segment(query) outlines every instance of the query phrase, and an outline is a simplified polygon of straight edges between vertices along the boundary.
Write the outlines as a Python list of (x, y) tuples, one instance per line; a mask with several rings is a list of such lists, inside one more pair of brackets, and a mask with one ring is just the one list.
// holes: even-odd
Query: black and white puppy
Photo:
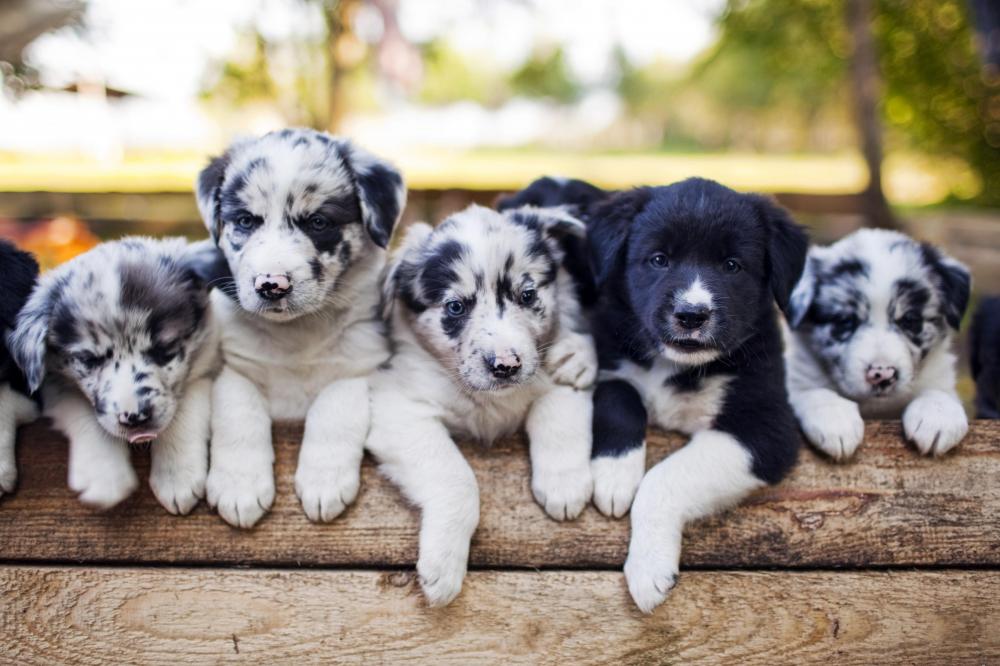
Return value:
[(990, 296), (981, 300), (974, 317), (970, 334), (971, 368), (976, 387), (975, 405), (977, 418), (988, 419), (1000, 419), (1000, 296)]
[(447, 605), (460, 591), (467, 566), (470, 541), (479, 519), (479, 495), (475, 476), (452, 439), (452, 435), (487, 443), (524, 427), (530, 441), (533, 496), (558, 521), (577, 517), (588, 502), (593, 491), (589, 466), (591, 397), (588, 388), (597, 373), (592, 339), (584, 332), (572, 280), (561, 264), (560, 236), (583, 233), (583, 223), (558, 211), (522, 209), (502, 213), (476, 206), (454, 214), (433, 230), (428, 224), (413, 224), (393, 258), (384, 285), (385, 311), (395, 352), (389, 365), (372, 377), (373, 423), (367, 446), (382, 465), (382, 470), (422, 512), (418, 574), (429, 605)]
[[(709, 180), (691, 179), (668, 186), (601, 193), (583, 183), (545, 178), (515, 196), (513, 202), (564, 206), (585, 218), (597, 299), (590, 316), (601, 365), (593, 409), (593, 468), (595, 505), (606, 515), (621, 516), (632, 506), (632, 535), (625, 571), (630, 593), (641, 611), (649, 612), (664, 600), (677, 578), (683, 525), (733, 504), (758, 487), (779, 481), (795, 463), (800, 437), (786, 396), (778, 308), (784, 308), (806, 260), (807, 236), (786, 212), (761, 195), (741, 194)], [(693, 435), (687, 444), (645, 473), (645, 438), (647, 423)]]
[(365, 436), (369, 428), (368, 374), (388, 358), (388, 346), (378, 314), (379, 278), (384, 266), (386, 245), (405, 204), (405, 188), (398, 170), (341, 138), (308, 129), (288, 129), (235, 143), (223, 155), (212, 160), (197, 179), (197, 199), (205, 223), (227, 259), (233, 279), (212, 296), (221, 327), (224, 367), (214, 386), (212, 456), (207, 488), (209, 502), (229, 524), (246, 528), (255, 524), (272, 505), (275, 494), (271, 424), (274, 420), (306, 420), (295, 480), (296, 492), (309, 519), (330, 521), (357, 497)]
[(69, 439), (69, 484), (83, 502), (102, 509), (116, 505), (133, 492), (138, 482), (130, 461), (129, 444), (152, 443), (150, 484), (157, 499), (170, 513), (187, 514), (204, 494), (208, 458), (210, 380), (218, 364), (217, 338), (209, 307), (209, 283), (219, 265), (215, 248), (205, 243), (190, 245), (182, 239), (131, 238), (102, 244), (42, 275), (8, 339), (11, 355), (24, 372), (30, 392), (42, 387), (44, 412)]
[(971, 281), (969, 270), (927, 243), (919, 243), (901, 233), (882, 230), (860, 230), (829, 246), (810, 248), (806, 269), (793, 294), (787, 318), (791, 329), (787, 344), (788, 387), (794, 411), (809, 442), (838, 461), (852, 456), (864, 436), (863, 417), (902, 418), (905, 436), (924, 454), (942, 455), (961, 441), (968, 429), (967, 417), (956, 392), (956, 358), (951, 349), (952, 331), (957, 331), (969, 300)]
[(0, 293), (0, 496), (14, 491), (17, 479), (15, 452), (16, 430), (18, 426), (36, 419), (38, 411), (36, 403), (30, 398), (26, 380), (12, 359), (6, 345), (6, 335), (14, 327), (16, 316), (26, 302), (37, 279), (39, 265), (30, 254), (19, 250), (9, 242), (0, 240), (0, 279), (5, 287)]

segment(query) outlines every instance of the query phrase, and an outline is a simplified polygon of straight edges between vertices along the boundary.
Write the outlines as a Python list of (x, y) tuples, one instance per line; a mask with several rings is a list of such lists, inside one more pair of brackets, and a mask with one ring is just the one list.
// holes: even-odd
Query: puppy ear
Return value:
[(65, 283), (62, 279), (53, 277), (36, 286), (31, 295), (18, 315), (14, 327), (7, 336), (7, 345), (12, 358), (25, 375), (30, 393), (34, 393), (40, 387), (45, 375), (45, 363), (50, 322), (55, 304)]
[(502, 211), (526, 206), (545, 207), (566, 206), (585, 207), (590, 205), (594, 202), (607, 196), (607, 192), (582, 180), (543, 176), (529, 184), (526, 188), (515, 193), (499, 197), (496, 203), (497, 210)]
[(768, 258), (769, 282), (775, 300), (782, 311), (787, 311), (792, 293), (804, 270), (809, 240), (804, 228), (793, 220), (788, 212), (768, 198), (758, 195), (752, 195), (758, 209), (768, 228)]
[(232, 277), (228, 262), (218, 246), (211, 240), (200, 241), (188, 244), (183, 253), (181, 260), (182, 264), (189, 270), (199, 286), (207, 291), (221, 282)]
[(346, 141), (342, 145), (342, 156), (354, 175), (364, 227), (375, 244), (382, 248), (387, 248), (394, 227), (398, 222), (405, 206), (406, 198), (406, 188), (400, 172), (391, 164)]
[(791, 328), (795, 329), (799, 327), (810, 309), (816, 293), (816, 275), (819, 269), (819, 261), (810, 251), (802, 275), (791, 294), (786, 312), (788, 322)]
[(381, 292), (380, 312), (384, 320), (390, 320), (395, 300), (395, 296), (400, 286), (402, 268), (408, 256), (422, 247), (434, 229), (429, 224), (421, 222), (412, 224), (407, 227), (402, 241), (396, 249), (392, 252), (380, 278)]
[(957, 331), (969, 302), (971, 287), (971, 274), (965, 265), (945, 255), (939, 250), (928, 243), (922, 243), (921, 247), (924, 261), (938, 281), (938, 289), (942, 302), (942, 306), (946, 321), (951, 328)]
[(586, 224), (562, 207), (538, 208), (531, 206), (524, 206), (504, 212), (514, 223), (529, 226), (538, 226), (549, 238), (560, 239), (568, 237), (585, 238), (587, 231)]
[(202, 217), (213, 241), (218, 244), (221, 233), (220, 202), (220, 192), (230, 160), (229, 151), (217, 157), (212, 158), (209, 163), (198, 175), (195, 188), (197, 204)]
[(596, 204), (588, 216), (588, 245), (591, 268), (596, 286), (600, 289), (624, 258), (627, 241), (633, 219), (641, 213), (650, 199), (650, 194), (648, 188), (639, 188), (615, 194), (609, 198)]

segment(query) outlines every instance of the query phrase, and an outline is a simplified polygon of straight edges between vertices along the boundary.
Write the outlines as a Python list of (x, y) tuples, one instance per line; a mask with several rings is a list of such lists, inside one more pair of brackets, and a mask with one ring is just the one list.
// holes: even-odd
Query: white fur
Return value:
[(646, 446), (644, 441), (642, 445), (621, 456), (604, 456), (593, 458), (591, 462), (591, 469), (594, 482), (594, 505), (605, 515), (619, 519), (628, 512), (646, 469)]
[(686, 446), (671, 455), (650, 470), (642, 480), (631, 511), (631, 539), (628, 556), (624, 568), (630, 594), (641, 611), (648, 614), (664, 600), (678, 577), (683, 527), (686, 523), (711, 515), (736, 503), (749, 493), (765, 485), (752, 471), (752, 459), (748, 450), (729, 434), (713, 430), (704, 430), (697, 433)]
[(17, 481), (17, 472), (15, 450), (16, 431), (18, 426), (31, 422), (38, 416), (38, 409), (32, 400), (11, 388), (8, 384), (0, 384), (0, 498), (5, 493), (10, 493), (14, 491)]
[(713, 304), (713, 294), (704, 285), (699, 277), (696, 277), (690, 286), (676, 297), (678, 301), (692, 305), (698, 305), (705, 306), (710, 309)]

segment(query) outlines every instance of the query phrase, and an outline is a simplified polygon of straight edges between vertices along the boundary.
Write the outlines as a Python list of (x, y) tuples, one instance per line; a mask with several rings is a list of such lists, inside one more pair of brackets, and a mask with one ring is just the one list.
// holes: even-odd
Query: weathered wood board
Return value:
[(20, 664), (343, 663), (713, 664), (858, 664), (891, 663), (949, 665), (997, 663), (1000, 658), (1000, 575), (975, 571), (865, 572), (685, 572), (666, 604), (651, 616), (642, 616), (630, 604), (621, 574), (614, 572), (560, 571), (472, 572), (460, 597), (446, 609), (426, 609), (410, 574), (347, 570), (327, 571), (176, 569), (36, 568), (0, 567), (0, 654), (3, 662)]
[[(927, 460), (903, 442), (898, 422), (869, 423), (866, 442), (853, 463), (835, 465), (804, 448), (800, 465), (786, 482), (755, 494), (739, 508), (689, 528), (682, 564), (689, 567), (745, 568), (768, 567), (817, 568), (884, 566), (1000, 566), (1000, 422), (976, 422), (963, 445), (940, 460)], [(19, 445), (20, 486), (15, 495), (0, 500), (0, 562), (43, 562), (295, 565), (353, 567), (412, 566), (416, 558), (417, 514), (366, 461), (360, 498), (342, 517), (327, 525), (310, 524), (301, 510), (291, 484), (302, 429), (296, 426), (276, 426), (278, 494), (274, 510), (252, 531), (230, 528), (202, 504), (188, 517), (172, 517), (157, 504), (147, 486), (120, 507), (102, 514), (80, 505), (66, 486), (66, 446), (63, 439), (40, 424), (22, 430)], [(522, 440), (512, 439), (490, 449), (464, 446), (481, 485), (482, 517), (471, 554), (471, 567), (620, 568), (627, 548), (628, 520), (608, 520), (590, 506), (578, 521), (561, 524), (549, 519), (531, 499), (527, 451)], [(649, 461), (654, 464), (682, 442), (677, 436), (652, 434)], [(133, 456), (144, 480), (148, 471), (148, 455), (140, 452)]]

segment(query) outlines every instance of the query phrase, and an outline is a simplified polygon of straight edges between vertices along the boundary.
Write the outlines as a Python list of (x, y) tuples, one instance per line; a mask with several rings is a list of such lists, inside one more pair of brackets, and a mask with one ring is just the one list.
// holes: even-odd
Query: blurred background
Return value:
[(944, 245), (973, 266), (980, 290), (1000, 291), (1000, 5), (992, 0), (133, 0), (0, 0), (0, 235), (16, 238), (51, 266), (105, 238), (130, 233), (203, 235), (190, 189), (198, 169), (235, 136), (302, 124), (348, 135), (402, 167), (412, 188), (406, 218), (437, 219), (473, 200), (490, 203), (500, 191), (517, 188), (544, 172), (581, 177), (606, 187), (665, 183), (694, 174), (714, 178), (735, 188), (773, 193), (824, 241), (864, 224), (903, 228)]

